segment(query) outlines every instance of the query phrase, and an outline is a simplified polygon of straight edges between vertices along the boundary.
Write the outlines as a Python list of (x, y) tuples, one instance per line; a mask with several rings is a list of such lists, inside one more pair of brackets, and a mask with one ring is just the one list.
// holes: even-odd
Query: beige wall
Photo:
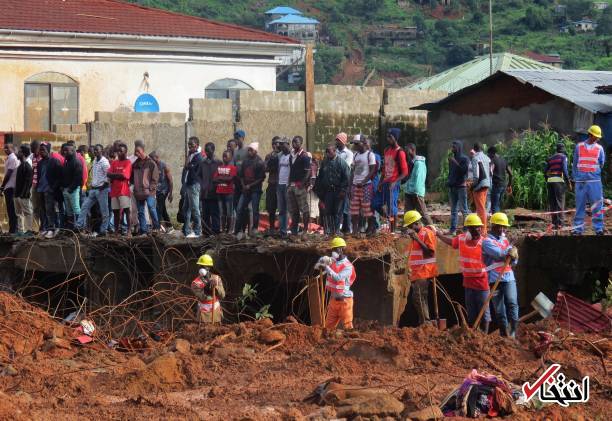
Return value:
[(231, 78), (242, 80), (257, 90), (276, 90), (275, 64), (267, 60), (245, 60), (241, 62), (193, 57), (188, 60), (182, 57), (180, 62), (166, 56), (135, 56), (127, 57), (111, 54), (96, 54), (91, 56), (71, 55), (55, 56), (48, 53), (42, 58), (27, 56), (16, 58), (0, 52), (0, 92), (2, 92), (3, 102), (0, 112), (0, 131), (24, 131), (24, 82), (32, 76), (42, 72), (57, 72), (67, 75), (79, 83), (79, 122), (93, 121), (95, 111), (105, 111), (109, 112), (131, 108), (141, 91), (140, 86), (145, 72), (149, 73), (150, 93), (156, 97), (159, 103), (161, 112), (188, 112), (189, 98), (204, 96), (205, 87), (218, 79)]

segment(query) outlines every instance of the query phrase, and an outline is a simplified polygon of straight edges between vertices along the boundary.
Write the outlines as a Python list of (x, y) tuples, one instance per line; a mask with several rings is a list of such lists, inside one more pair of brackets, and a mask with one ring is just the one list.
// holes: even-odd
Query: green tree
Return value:
[(592, 1), (586, 0), (566, 0), (567, 12), (567, 17), (571, 20), (578, 20), (585, 16), (590, 15), (591, 9)]
[(601, 17), (598, 21), (598, 25), (596, 29), (596, 34), (602, 36), (608, 35), (612, 35), (612, 7), (608, 7), (603, 13)]
[(449, 50), (447, 54), (447, 63), (449, 66), (453, 66), (464, 63), (474, 58), (475, 53), (472, 47), (465, 45), (456, 45)]
[(344, 58), (343, 48), (326, 47), (320, 44), (317, 48), (315, 58), (315, 83), (330, 83), (332, 78), (339, 72), (341, 64)]
[(549, 12), (541, 8), (531, 7), (526, 9), (524, 21), (527, 27), (532, 30), (544, 30), (548, 28), (552, 23), (552, 19)]

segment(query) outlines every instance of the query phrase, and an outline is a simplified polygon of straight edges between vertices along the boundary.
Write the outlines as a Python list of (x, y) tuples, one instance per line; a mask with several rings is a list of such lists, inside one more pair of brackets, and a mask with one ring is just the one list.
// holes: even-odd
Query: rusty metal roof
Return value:
[(553, 311), (553, 317), (565, 328), (575, 333), (582, 332), (603, 332), (612, 330), (612, 319), (601, 311), (596, 309), (591, 305), (565, 292), (558, 292), (557, 299)]

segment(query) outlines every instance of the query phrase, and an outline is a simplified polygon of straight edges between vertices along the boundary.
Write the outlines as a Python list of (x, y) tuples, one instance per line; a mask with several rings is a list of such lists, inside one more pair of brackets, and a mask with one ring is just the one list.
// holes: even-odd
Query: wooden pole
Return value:
[[(472, 327), (473, 329), (477, 328), (485, 312), (488, 307), (494, 293), (497, 289), (501, 280), (502, 276), (500, 275), (497, 280), (493, 286), (490, 290), (486, 300), (479, 313)], [(505, 266), (503, 267), (507, 267), (510, 265), (511, 257), (506, 255), (505, 262)]]
[(321, 289), (318, 276), (308, 279), (308, 285), (307, 292), (308, 296), (309, 312), (312, 326), (317, 326), (315, 325), (323, 326), (321, 291)]
[(434, 314), (436, 319), (437, 327), (439, 327), (439, 310), (438, 306), (437, 287), (437, 279), (435, 276), (433, 279), (433, 292), (434, 310)]
[(494, 74), (493, 73), (493, 23), (492, 4), (492, 0), (489, 0), (489, 38), (490, 44), (489, 49), (490, 71), (490, 75)]
[(306, 70), (305, 71), (305, 91), (306, 113), (306, 123), (315, 123), (314, 91), (314, 65), (313, 46), (309, 44), (306, 48), (305, 63)]

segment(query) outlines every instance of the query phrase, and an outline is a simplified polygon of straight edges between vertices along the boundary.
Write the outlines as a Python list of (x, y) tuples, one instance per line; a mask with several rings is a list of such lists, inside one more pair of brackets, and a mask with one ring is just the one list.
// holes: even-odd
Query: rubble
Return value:
[[(576, 377), (589, 375), (591, 379), (591, 397), (588, 403), (564, 408), (555, 405), (538, 411), (519, 406), (512, 416), (518, 419), (606, 418), (612, 409), (608, 395), (612, 387), (605, 365), (610, 356), (609, 337), (598, 333), (569, 333), (551, 319), (520, 326), (518, 342), (493, 334), (487, 336), (455, 327), (442, 331), (432, 326), (405, 328), (384, 327), (374, 322), (358, 322), (352, 335), (322, 337), (320, 328), (296, 323), (280, 323), (271, 327), (265, 322), (245, 322), (234, 325), (203, 326), (193, 322), (185, 325), (160, 342), (149, 340), (147, 347), (124, 352), (109, 348), (104, 341), (78, 345), (71, 341), (70, 332), (45, 312), (10, 294), (0, 293), (1, 328), (0, 343), (2, 369), (11, 375), (0, 376), (1, 404), (0, 418), (25, 419), (73, 419), (77, 417), (105, 419), (163, 418), (174, 419), (329, 419), (334, 416), (355, 419), (403, 419), (409, 416), (424, 419), (458, 386), (472, 369), (502, 377), (515, 384), (534, 381), (542, 371), (542, 364), (560, 363), (567, 374)], [(362, 390), (379, 391), (371, 396), (348, 394), (337, 401), (321, 402), (325, 406), (303, 401), (308, 392), (332, 378), (333, 382)], [(540, 341), (539, 331), (550, 332), (555, 337), (542, 360), (533, 350)], [(259, 339), (273, 334), (264, 332), (275, 332), (277, 344), (284, 335), (281, 347), (269, 350), (273, 346)], [(61, 340), (63, 346), (44, 351), (45, 342)], [(586, 341), (594, 342), (604, 356), (599, 355)], [(501, 374), (490, 362), (504, 370)], [(13, 346), (19, 341), (18, 353)]]

